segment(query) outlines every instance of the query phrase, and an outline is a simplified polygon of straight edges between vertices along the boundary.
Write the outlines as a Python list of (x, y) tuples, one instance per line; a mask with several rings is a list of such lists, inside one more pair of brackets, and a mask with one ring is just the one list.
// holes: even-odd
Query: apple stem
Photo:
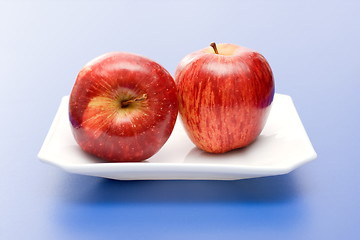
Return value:
[(147, 98), (147, 94), (143, 94), (142, 96), (134, 98), (135, 99), (131, 99), (124, 101), (123, 101), (120, 103), (121, 107), (121, 108), (125, 108), (126, 107), (132, 103), (146, 100)]
[(217, 47), (215, 42), (213, 42), (209, 45), (214, 49), (215, 54), (219, 54)]

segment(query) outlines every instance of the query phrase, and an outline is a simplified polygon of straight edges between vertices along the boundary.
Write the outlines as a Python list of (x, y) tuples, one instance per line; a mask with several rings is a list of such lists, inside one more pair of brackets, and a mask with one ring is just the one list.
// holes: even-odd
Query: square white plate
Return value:
[(188, 138), (179, 119), (170, 138), (159, 152), (144, 162), (132, 163), (106, 163), (82, 151), (73, 138), (68, 117), (68, 96), (63, 97), (57, 113), (38, 156), (44, 162), (52, 164), (69, 172), (74, 173), (121, 180), (170, 179), (198, 179), (231, 180), (267, 176), (285, 174), (304, 164), (316, 158), (316, 154), (297, 113), (290, 96), (279, 94), (275, 94), (271, 111), (265, 127), (261, 134), (254, 143), (247, 147), (222, 154), (210, 154), (197, 149)]

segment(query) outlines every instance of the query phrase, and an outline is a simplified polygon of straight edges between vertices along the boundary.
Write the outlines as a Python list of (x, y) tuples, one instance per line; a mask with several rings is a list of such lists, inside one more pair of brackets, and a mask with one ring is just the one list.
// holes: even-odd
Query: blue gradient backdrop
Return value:
[[(221, 1), (202, 0), (168, 1), (155, 0), (112, 1), (0, 1), (0, 130), (0, 239), (69, 239), (207, 239), (360, 239), (360, 190), (358, 186), (360, 179), (360, 115), (359, 110), (360, 70), (360, 18), (358, 1)], [(116, 181), (70, 174), (39, 162), (36, 156), (49, 128), (62, 96), (69, 94), (78, 71), (89, 60), (107, 51), (125, 51), (139, 53), (157, 61), (173, 73), (179, 60), (188, 53), (206, 46), (213, 41), (234, 43), (258, 50), (268, 59), (274, 72), (277, 92), (291, 95), (311, 140), (318, 154), (318, 159), (286, 175), (237, 181)]]

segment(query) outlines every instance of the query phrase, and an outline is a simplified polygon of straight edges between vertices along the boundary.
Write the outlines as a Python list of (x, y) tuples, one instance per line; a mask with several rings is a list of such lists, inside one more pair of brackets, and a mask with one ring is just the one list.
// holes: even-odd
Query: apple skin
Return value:
[(269, 113), (274, 94), (274, 81), (272, 71), (266, 59), (259, 53), (250, 49), (232, 44), (217, 44), (218, 55), (216, 54), (214, 48), (210, 47), (191, 53), (181, 60), (175, 72), (175, 80), (178, 90), (179, 112), (186, 131), (191, 140), (198, 148), (211, 153), (221, 153), (246, 146), (252, 143), (262, 131)]
[(79, 72), (70, 96), (69, 107), (69, 118), (75, 140), (84, 151), (110, 162), (136, 162), (145, 160), (155, 154), (165, 143), (171, 134), (178, 114), (178, 106), (176, 94), (176, 86), (174, 80), (167, 70), (157, 63), (140, 55), (122, 52), (111, 52), (98, 57), (88, 63)]

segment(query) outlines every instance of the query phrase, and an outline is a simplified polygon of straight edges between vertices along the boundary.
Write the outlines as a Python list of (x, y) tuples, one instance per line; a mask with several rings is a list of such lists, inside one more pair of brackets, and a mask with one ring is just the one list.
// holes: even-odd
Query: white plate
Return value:
[(273, 105), (265, 127), (256, 141), (248, 147), (223, 154), (210, 154), (197, 149), (188, 138), (179, 119), (170, 138), (159, 152), (144, 162), (134, 163), (105, 163), (83, 152), (73, 138), (68, 117), (68, 97), (63, 97), (58, 111), (38, 156), (42, 161), (60, 167), (66, 171), (74, 173), (121, 180), (168, 179), (202, 179), (225, 180), (240, 179), (276, 175), (285, 174), (304, 164), (316, 158), (316, 154), (303, 126), (290, 97), (282, 94), (275, 94)]

